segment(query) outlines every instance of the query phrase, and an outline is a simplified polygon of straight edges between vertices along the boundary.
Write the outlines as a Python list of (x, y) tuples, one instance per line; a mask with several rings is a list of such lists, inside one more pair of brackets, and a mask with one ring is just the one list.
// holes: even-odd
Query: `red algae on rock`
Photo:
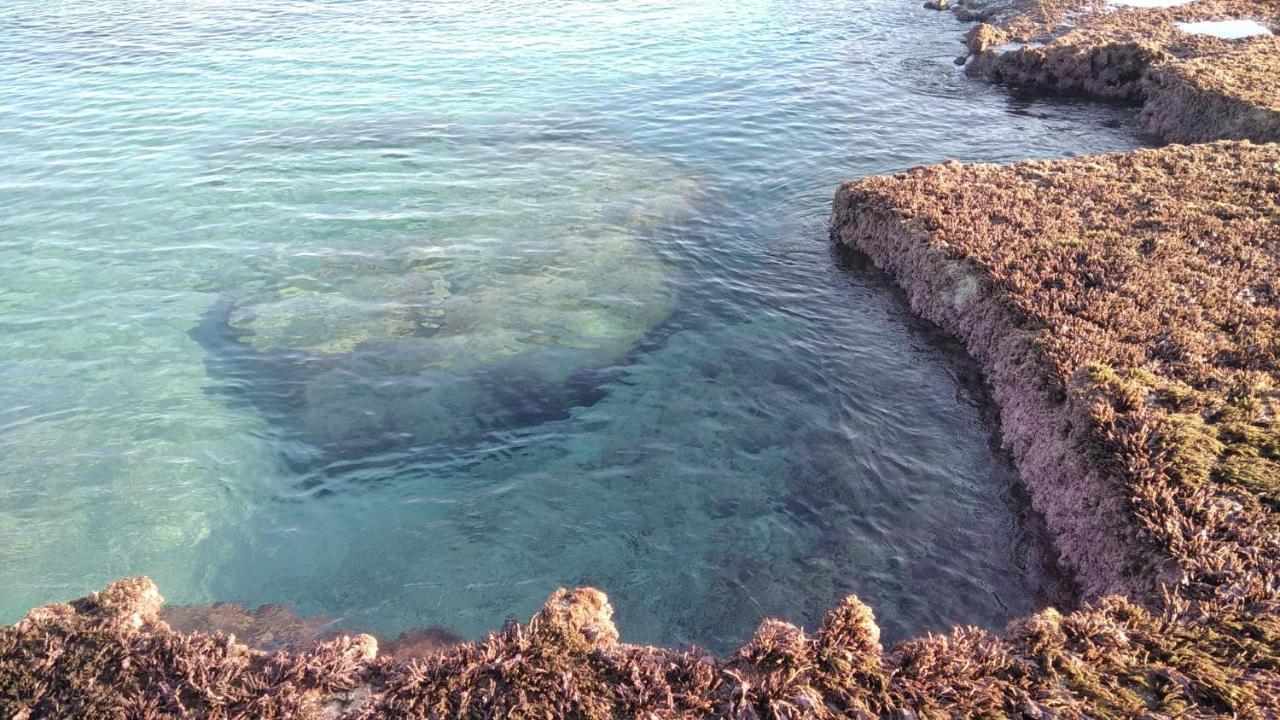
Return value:
[[(1177, 620), (1177, 631), (1195, 639), (1185, 652), (1218, 654), (1233, 643), (1254, 638), (1253, 623), (1274, 626), (1280, 589), (1280, 284), (1280, 145), (1212, 144), (1007, 166), (946, 164), (843, 184), (834, 203), (833, 235), (866, 253), (905, 287), (915, 310), (960, 337), (983, 366), (1001, 411), (1003, 430), (1033, 497), (1088, 597), (1117, 593)], [(1273, 690), (1254, 695), (1258, 712), (1280, 712)], [(1045, 625), (1048, 613), (1011, 627), (1009, 635)], [(1206, 668), (1185, 678), (1192, 683), (1218, 676)], [(1277, 652), (1276, 638), (1267, 635), (1267, 655)], [(1110, 598), (1096, 607), (1119, 608)], [(1212, 623), (1232, 616), (1225, 629)]]
[(983, 19), (965, 38), (970, 54), (968, 72), (1013, 85), (1032, 86), (1054, 92), (1083, 93), (1102, 98), (1144, 101), (1140, 124), (1151, 135), (1171, 142), (1195, 142), (1222, 139), (1247, 139), (1257, 142), (1280, 141), (1280, 94), (1275, 89), (1280, 78), (1280, 36), (1264, 34), (1234, 39), (1186, 31), (1186, 23), (1243, 19), (1280, 33), (1280, 5), (1264, 0), (1197, 0), (1168, 7), (1137, 7), (1084, 0), (1013, 0), (984, 7), (986, 12), (974, 13), (964, 1), (952, 8), (962, 18)]
[(343, 636), (296, 653), (267, 654), (249, 649), (225, 634), (175, 633), (157, 616), (162, 600), (155, 586), (143, 577), (115, 582), (103, 591), (74, 602), (36, 608), (19, 624), (0, 630), (0, 717), (28, 720), (55, 718), (260, 717), (271, 718), (319, 716), (323, 704), (336, 702), (361, 686), (368, 664), (377, 654), (376, 642), (369, 636)]
[[(917, 310), (960, 336), (986, 369), (1002, 411), (1006, 437), (1066, 559), (1091, 595), (1120, 591), (1141, 596), (1168, 581), (1198, 598), (1224, 597), (1243, 602), (1275, 598), (1280, 545), (1274, 511), (1280, 498), (1277, 412), (1280, 397), (1280, 146), (1243, 143), (1201, 145), (1008, 166), (945, 164), (843, 185), (835, 203), (834, 232), (890, 270), (907, 289)], [(1100, 563), (1092, 546), (1124, 547), (1123, 554)]]
[(527, 625), (513, 623), (481, 640), (443, 648), (411, 660), (382, 657), (370, 636), (340, 636), (302, 650), (268, 653), (251, 649), (224, 633), (176, 632), (158, 617), (160, 595), (145, 577), (116, 582), (102, 592), (73, 603), (37, 608), (21, 623), (0, 630), (0, 717), (27, 720), (39, 718), (342, 718), (348, 720), (399, 718), (877, 718), (1012, 717), (1016, 718), (1265, 717), (1279, 706), (1280, 628), (1276, 615), (1229, 609), (1189, 621), (1186, 606), (1175, 604), (1155, 614), (1114, 596), (1065, 617), (1051, 609), (1012, 624), (1001, 638), (970, 627), (906, 642), (885, 654), (871, 610), (851, 596), (831, 611), (813, 636), (779, 620), (766, 620), (749, 643), (724, 660), (694, 648), (682, 651), (619, 643), (606, 597), (595, 589), (559, 590)]
[(1257, 141), (1280, 142), (1280, 54), (1280, 37), (1257, 37), (1238, 48), (1152, 68), (1144, 77), (1144, 91), (1146, 99), (1139, 122), (1152, 135), (1184, 142), (1200, 142), (1223, 138), (1248, 138)]

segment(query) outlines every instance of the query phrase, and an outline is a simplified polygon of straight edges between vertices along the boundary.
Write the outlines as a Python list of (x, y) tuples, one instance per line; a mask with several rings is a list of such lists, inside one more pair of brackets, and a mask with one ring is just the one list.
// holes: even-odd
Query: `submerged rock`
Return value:
[(268, 604), (251, 611), (236, 603), (219, 602), (211, 605), (175, 605), (164, 607), (158, 616), (173, 630), (186, 633), (222, 633), (232, 636), (249, 647), (271, 653), (283, 650), (303, 650), (339, 634), (329, 621), (323, 618), (300, 618), (285, 606)]
[[(572, 378), (620, 362), (646, 334), (666, 319), (676, 306), (670, 267), (653, 244), (655, 230), (688, 215), (698, 186), (690, 175), (664, 160), (577, 136), (510, 137), (496, 130), (442, 133), (405, 150), (409, 158), (418, 150), (438, 168), (424, 183), (420, 205), (428, 219), (416, 225), (412, 238), (396, 234), (336, 247), (280, 246), (241, 276), (223, 272), (229, 306), (209, 347), (226, 358), (238, 387), (305, 440), (316, 445), (364, 447), (397, 438), (429, 443), (508, 426), (516, 417), (555, 416), (584, 395)], [(475, 166), (495, 152), (507, 152), (507, 166), (481, 179)], [(261, 149), (238, 156), (225, 153), (219, 159), (234, 166), (236, 156), (261, 163)], [(514, 394), (528, 400), (511, 407)], [(300, 142), (300, 149), (327, 146)]]
[(440, 273), (418, 268), (402, 270), (376, 269), (372, 274), (334, 262), (311, 285), (296, 283), (259, 302), (239, 305), (227, 321), (232, 328), (244, 331), (245, 342), (263, 353), (295, 351), (316, 355), (347, 354), (366, 342), (409, 336), (425, 328), (437, 326), (441, 313), (438, 306), (448, 295), (448, 283)]
[[(501, 418), (513, 418), (541, 403), (548, 411), (581, 390), (568, 386), (573, 374), (621, 362), (634, 345), (673, 311), (675, 296), (667, 284), (667, 265), (626, 235), (617, 234), (601, 238), (579, 238), (540, 268), (513, 274), (496, 274), (469, 289), (453, 293), (432, 307), (434, 328), (426, 332), (404, 328), (402, 334), (371, 338), (355, 332), (345, 336), (361, 340), (348, 354), (331, 354), (324, 370), (305, 379), (300, 420), (306, 439), (318, 443), (335, 442), (361, 434), (403, 433), (419, 442), (464, 437), (486, 429), (512, 425)], [(525, 396), (513, 404), (512, 392)]]
[[(268, 653), (306, 651), (347, 634), (337, 620), (320, 616), (302, 617), (286, 606), (274, 604), (262, 605), (252, 611), (237, 603), (217, 602), (210, 605), (173, 605), (160, 608), (158, 616), (171, 629), (179, 633), (225, 634), (252, 649)], [(403, 631), (391, 641), (374, 639), (372, 647), (379, 648), (382, 656), (405, 660), (427, 656), (464, 642), (462, 637), (444, 628), (433, 626)]]

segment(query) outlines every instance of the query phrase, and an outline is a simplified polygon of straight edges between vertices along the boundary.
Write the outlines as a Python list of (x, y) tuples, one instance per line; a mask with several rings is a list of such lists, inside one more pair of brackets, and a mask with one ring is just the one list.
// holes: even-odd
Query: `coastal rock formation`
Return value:
[(1140, 116), (1140, 124), (1152, 135), (1182, 142), (1202, 142), (1222, 138), (1248, 138), (1256, 141), (1280, 142), (1280, 92), (1276, 89), (1280, 74), (1280, 37), (1259, 37), (1236, 49), (1152, 68), (1143, 78), (1146, 101)]
[(1146, 102), (1139, 120), (1147, 133), (1171, 142), (1193, 142), (1220, 139), (1249, 139), (1259, 143), (1280, 140), (1280, 94), (1274, 90), (1280, 66), (1280, 7), (1260, 0), (1195, 0), (1177, 3), (1136, 1), (1109, 3), (1092, 0), (1017, 0), (999, 5), (962, 3), (953, 8), (958, 17), (983, 21), (965, 36), (970, 55), (966, 71), (1003, 83), (1035, 87), (1053, 92), (1082, 93), (1102, 98)]
[(214, 718), (383, 720), (470, 717), (541, 718), (783, 718), (787, 719), (1000, 717), (1031, 718), (1118, 718), (1180, 716), (1261, 717), (1279, 707), (1280, 625), (1275, 615), (1230, 611), (1189, 622), (1170, 610), (1155, 614), (1117, 597), (1065, 616), (1051, 609), (1012, 624), (1001, 638), (970, 627), (910, 641), (883, 653), (872, 611), (852, 595), (831, 611), (813, 635), (786, 623), (767, 619), (747, 645), (723, 660), (695, 648), (681, 651), (619, 643), (606, 597), (595, 589), (558, 590), (526, 625), (513, 623), (481, 640), (445, 647), (409, 660), (384, 656), (370, 635), (340, 636), (304, 648), (267, 654), (221, 632), (176, 632), (160, 617), (160, 594), (145, 577), (120, 581), (80, 601), (37, 608), (17, 625), (0, 629), (0, 717), (28, 720), (39, 718)]
[(1060, 161), (1026, 162), (1011, 166), (945, 164), (843, 185), (837, 197), (832, 225), (841, 240), (866, 252), (905, 286), (917, 311), (960, 336), (985, 368), (1002, 411), (1004, 432), (1036, 501), (1088, 594), (1117, 592), (1148, 599), (1156, 587), (1172, 583), (1186, 597), (1240, 604), (1276, 600), (1274, 581), (1280, 571), (1280, 493), (1280, 293), (1275, 280), (1280, 274), (1280, 146), (1221, 143)]
[(1030, 491), (1088, 597), (1120, 592), (1140, 604), (1176, 615), (1197, 629), (1208, 618), (1238, 613), (1250, 622), (1275, 622), (1280, 590), (1280, 341), (1280, 146), (1222, 143), (1006, 166), (945, 164), (843, 184), (834, 203), (833, 235), (866, 253), (905, 288), (916, 311), (959, 336), (984, 368), (1001, 410), (1003, 432)]

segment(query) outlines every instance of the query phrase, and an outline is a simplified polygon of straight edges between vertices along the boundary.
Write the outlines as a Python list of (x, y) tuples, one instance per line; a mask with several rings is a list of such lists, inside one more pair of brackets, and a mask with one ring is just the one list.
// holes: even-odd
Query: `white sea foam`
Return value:
[(1225, 39), (1238, 39), (1256, 36), (1273, 34), (1269, 28), (1254, 20), (1235, 19), (1222, 21), (1184, 22), (1177, 23), (1177, 27), (1182, 31), (1193, 34), (1206, 34)]
[(1113, 6), (1136, 8), (1163, 8), (1174, 7), (1188, 4), (1195, 0), (1110, 0), (1109, 4)]
[(998, 46), (993, 50), (997, 53), (1002, 53), (1016, 51), (1024, 48), (1031, 49), (1042, 47), (1045, 43), (1032, 41), (1034, 42), (1011, 42)]

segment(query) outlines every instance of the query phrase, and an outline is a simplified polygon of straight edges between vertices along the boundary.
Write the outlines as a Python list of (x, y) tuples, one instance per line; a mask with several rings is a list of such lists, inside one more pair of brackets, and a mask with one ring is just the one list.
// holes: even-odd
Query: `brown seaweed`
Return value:
[(851, 596), (830, 612), (813, 636), (782, 621), (766, 620), (749, 643), (723, 660), (694, 648), (680, 651), (619, 643), (607, 599), (596, 590), (557, 591), (527, 625), (513, 623), (482, 640), (443, 648), (411, 660), (381, 657), (371, 636), (341, 636), (300, 651), (269, 653), (251, 649), (224, 633), (176, 632), (159, 618), (160, 595), (148, 580), (122, 580), (85, 600), (34, 609), (22, 623), (0, 630), (0, 717), (28, 720), (36, 718), (343, 718), (349, 720), (392, 718), (935, 718), (960, 717), (1081, 718), (1269, 716), (1280, 701), (1280, 625), (1275, 614), (1232, 611), (1189, 620), (1177, 602), (1157, 615), (1114, 596), (1065, 617), (1051, 609), (1012, 624), (1001, 638), (973, 628), (909, 641), (883, 654), (871, 610)]

